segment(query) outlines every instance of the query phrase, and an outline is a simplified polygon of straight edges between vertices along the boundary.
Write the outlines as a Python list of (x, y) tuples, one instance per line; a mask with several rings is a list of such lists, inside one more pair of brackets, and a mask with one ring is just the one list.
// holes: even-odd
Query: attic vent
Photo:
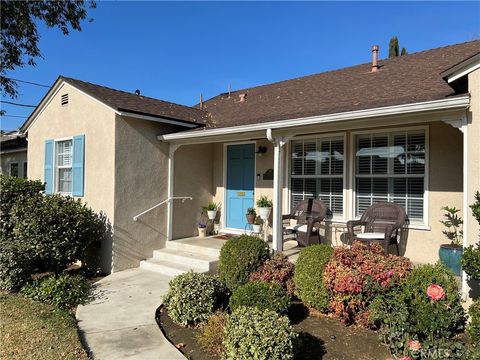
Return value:
[(61, 104), (62, 106), (67, 105), (69, 101), (68, 94), (64, 94), (62, 95), (61, 96)]

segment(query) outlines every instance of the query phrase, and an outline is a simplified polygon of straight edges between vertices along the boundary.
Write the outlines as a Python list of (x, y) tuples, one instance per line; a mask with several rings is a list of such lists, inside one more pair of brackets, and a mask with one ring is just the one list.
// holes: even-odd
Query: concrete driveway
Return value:
[(168, 360), (185, 359), (183, 355), (170, 343), (166, 340), (155, 321), (155, 311), (161, 303), (161, 296), (167, 292), (170, 277), (138, 268), (115, 273), (104, 278), (96, 283), (96, 299), (89, 304), (78, 307), (76, 315), (80, 332), (87, 348), (95, 359), (103, 360), (118, 359), (163, 359)]

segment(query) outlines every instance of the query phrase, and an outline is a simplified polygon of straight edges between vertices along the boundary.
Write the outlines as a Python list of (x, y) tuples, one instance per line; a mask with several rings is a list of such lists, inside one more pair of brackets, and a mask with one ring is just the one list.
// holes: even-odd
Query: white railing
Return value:
[(142, 212), (134, 216), (132, 220), (137, 221), (140, 216), (142, 216), (158, 207), (164, 204), (174, 200), (182, 200), (182, 203), (186, 201), (187, 200), (193, 200), (193, 198), (191, 197), (170, 197), (172, 198), (168, 198), (161, 202)]

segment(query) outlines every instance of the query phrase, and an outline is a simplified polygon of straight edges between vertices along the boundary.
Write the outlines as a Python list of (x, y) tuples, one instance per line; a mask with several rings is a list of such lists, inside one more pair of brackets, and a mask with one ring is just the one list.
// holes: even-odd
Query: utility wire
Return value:
[(37, 105), (32, 105), (16, 103), (8, 101), (2, 100), (0, 102), (2, 103), (18, 106), (26, 107), (30, 107), (35, 108), (36, 106)]
[(27, 81), (22, 80), (8, 77), (4, 77), (4, 78), (15, 81), (28, 84), (34, 85), (47, 88), (50, 88), (50, 86), (48, 85), (41, 84), (33, 82)]
[(10, 115), (1, 115), (0, 113), (0, 117), (5, 117), (20, 118), (27, 118), (27, 116)]

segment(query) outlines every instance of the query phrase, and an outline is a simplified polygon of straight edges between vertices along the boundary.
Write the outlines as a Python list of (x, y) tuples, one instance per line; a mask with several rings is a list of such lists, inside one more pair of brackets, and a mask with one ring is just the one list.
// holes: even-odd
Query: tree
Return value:
[(403, 47), (400, 54), (402, 56), (407, 54), (407, 52), (406, 48)]
[(399, 44), (397, 36), (395, 36), (391, 38), (389, 44), (389, 56), (387, 57), (391, 58), (399, 56)]
[[(5, 76), (7, 72), (26, 65), (36, 66), (35, 58), (42, 57), (38, 44), (40, 37), (37, 28), (39, 22), (43, 22), (48, 28), (58, 27), (64, 35), (69, 35), (70, 29), (81, 31), (81, 21), (87, 17), (87, 7), (85, 1), (64, 0), (60, 1), (21, 1), (1, 0), (1, 33), (0, 50), (1, 54), (0, 63), (0, 70), (2, 94), (15, 98), (18, 94), (16, 81)], [(95, 8), (97, 3), (90, 1), (88, 7)]]

